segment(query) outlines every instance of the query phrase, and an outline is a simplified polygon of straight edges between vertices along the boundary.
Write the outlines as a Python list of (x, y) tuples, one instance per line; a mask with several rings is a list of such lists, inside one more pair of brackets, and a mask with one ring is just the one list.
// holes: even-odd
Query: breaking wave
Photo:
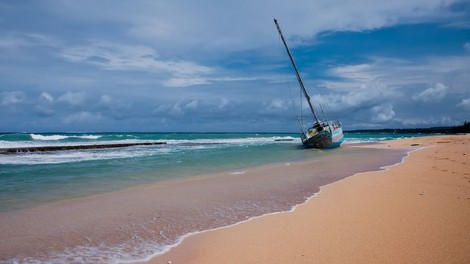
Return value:
[(46, 135), (34, 134), (30, 134), (31, 138), (34, 140), (40, 140), (49, 141), (62, 140), (70, 138), (84, 139), (88, 139), (93, 140), (98, 139), (102, 136), (96, 135), (78, 135), (80, 136), (74, 135), (67, 136), (65, 135)]

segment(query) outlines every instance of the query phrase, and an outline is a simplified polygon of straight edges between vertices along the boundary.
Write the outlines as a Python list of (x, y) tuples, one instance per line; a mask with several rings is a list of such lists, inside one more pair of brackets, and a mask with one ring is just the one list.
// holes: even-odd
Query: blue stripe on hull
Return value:
[(301, 134), (302, 141), (305, 147), (307, 148), (311, 148), (330, 149), (339, 147), (344, 140), (344, 137), (341, 129), (337, 129), (333, 134), (332, 136), (331, 133), (326, 131), (319, 133), (320, 134), (311, 138), (307, 139), (305, 134)]
[(334, 142), (328, 146), (323, 149), (330, 149), (339, 147), (344, 140), (344, 138), (341, 138), (338, 142)]

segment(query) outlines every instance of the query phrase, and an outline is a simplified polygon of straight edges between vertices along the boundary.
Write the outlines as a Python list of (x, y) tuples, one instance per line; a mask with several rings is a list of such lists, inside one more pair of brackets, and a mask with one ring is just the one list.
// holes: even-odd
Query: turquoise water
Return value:
[[(166, 144), (117, 148), (0, 154), (0, 263), (127, 263), (138, 262), (163, 252), (189, 234), (235, 224), (257, 216), (290, 210), (318, 192), (320, 187), (360, 172), (376, 170), (401, 161), (407, 150), (400, 150), (347, 147), (351, 145), (421, 135), (346, 133), (344, 147), (330, 150), (304, 149), (297, 134), (251, 133), (100, 133), (77, 134), (49, 133), (45, 134), (0, 134), (0, 148), (9, 148), (154, 142), (163, 140)], [(188, 178), (184, 181), (170, 181), (147, 188), (147, 184)], [(256, 166), (271, 164), (268, 169)], [(210, 173), (217, 173), (207, 177), (199, 177)], [(296, 162), (308, 159), (306, 163)], [(71, 200), (80, 197), (87, 198)]]
[[(211, 133), (95, 133), (79, 134), (63, 133), (31, 134), (15, 133), (13, 134), (0, 134), (0, 148), (69, 145), (132, 143), (155, 141), (165, 141), (165, 145), (127, 147), (126, 148), (27, 153), (11, 155), (0, 155), (0, 212), (30, 207), (54, 201), (91, 195), (159, 181), (221, 171), (228, 171), (270, 163), (301, 160), (321, 155), (321, 150), (303, 150), (297, 134)], [(345, 144), (371, 142), (418, 135), (372, 134), (345, 133)]]

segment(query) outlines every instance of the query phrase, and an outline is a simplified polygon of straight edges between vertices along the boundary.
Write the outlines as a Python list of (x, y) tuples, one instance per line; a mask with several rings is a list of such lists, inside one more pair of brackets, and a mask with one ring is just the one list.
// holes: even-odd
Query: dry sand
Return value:
[(356, 263), (470, 263), (470, 135), (458, 135), (456, 136), (436, 136), (398, 140), (375, 145), (374, 147), (397, 148), (416, 148), (403, 163), (392, 166), (387, 171), (361, 173), (324, 187), (319, 194), (292, 212), (269, 215), (230, 227), (191, 236), (182, 243), (165, 254), (154, 258), (150, 263), (205, 263)]

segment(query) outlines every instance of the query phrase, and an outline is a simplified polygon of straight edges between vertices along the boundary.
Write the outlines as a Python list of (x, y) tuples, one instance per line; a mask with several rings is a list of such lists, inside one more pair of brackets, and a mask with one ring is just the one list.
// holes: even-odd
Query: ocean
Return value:
[[(25, 225), (32, 228), (30, 241), (18, 241), (0, 249), (0, 262), (11, 263), (117, 263), (138, 261), (163, 252), (189, 234), (235, 224), (260, 215), (290, 210), (318, 192), (321, 186), (363, 171), (374, 170), (399, 162), (407, 154), (403, 151), (383, 150), (347, 147), (359, 144), (419, 135), (356, 133), (345, 133), (345, 142), (341, 148), (332, 150), (303, 149), (297, 134), (270, 133), (6, 133), (0, 135), (0, 149), (12, 148), (132, 143), (165, 142), (161, 145), (135, 146), (120, 148), (33, 152), (0, 155), (0, 240), (1, 244), (11, 242), (6, 238), (17, 235), (14, 230), (26, 230)], [(307, 160), (313, 161), (315, 165), (311, 172), (292, 175), (286, 168), (292, 164), (300, 164)], [(276, 173), (246, 173), (249, 168), (256, 170), (265, 166), (280, 166)], [(40, 250), (39, 241), (49, 241), (49, 251)], [(50, 227), (50, 221), (56, 221), (56, 226)], [(108, 226), (119, 226), (119, 232)], [(55, 233), (62, 234), (60, 240)]]

